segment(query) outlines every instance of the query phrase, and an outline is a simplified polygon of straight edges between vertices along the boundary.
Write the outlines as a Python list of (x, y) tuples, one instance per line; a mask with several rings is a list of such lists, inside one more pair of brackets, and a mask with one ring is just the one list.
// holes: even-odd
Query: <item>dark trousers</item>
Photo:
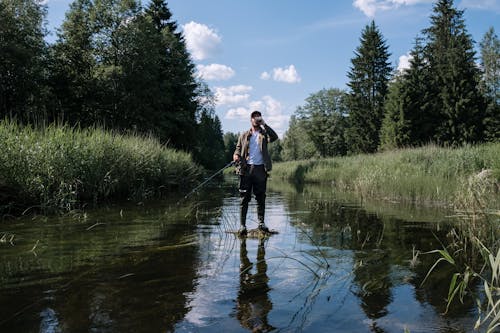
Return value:
[(257, 214), (259, 223), (264, 223), (265, 203), (266, 194), (267, 174), (263, 165), (247, 165), (244, 175), (240, 175), (239, 191), (240, 193), (240, 224), (245, 227), (246, 223), (246, 217), (248, 209), (248, 205), (251, 199), (252, 191), (255, 196), (257, 203)]

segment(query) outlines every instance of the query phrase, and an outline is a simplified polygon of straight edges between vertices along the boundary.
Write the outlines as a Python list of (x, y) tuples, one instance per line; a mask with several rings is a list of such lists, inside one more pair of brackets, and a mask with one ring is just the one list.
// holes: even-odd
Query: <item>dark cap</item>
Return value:
[(251, 118), (256, 118), (254, 117), (262, 116), (261, 112), (256, 110), (251, 113)]

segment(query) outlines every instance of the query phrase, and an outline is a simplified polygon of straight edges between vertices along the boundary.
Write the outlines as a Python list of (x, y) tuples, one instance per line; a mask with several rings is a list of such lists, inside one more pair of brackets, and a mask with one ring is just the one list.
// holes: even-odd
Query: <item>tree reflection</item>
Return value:
[(354, 276), (354, 280), (357, 286), (357, 295), (360, 299), (362, 308), (369, 319), (377, 319), (386, 316), (388, 312), (387, 307), (392, 301), (392, 282), (390, 278), (390, 273), (391, 267), (389, 254), (381, 245), (384, 229), (383, 222), (375, 216), (359, 212), (352, 226), (353, 230), (356, 234), (353, 240), (354, 258), (355, 263)]
[(248, 252), (246, 246), (246, 238), (242, 238), (240, 245), (240, 287), (237, 299), (237, 317), (243, 327), (250, 329), (253, 332), (269, 332), (275, 328), (268, 323), (268, 315), (272, 307), (272, 303), (269, 297), (268, 293), (270, 289), (268, 285), (269, 279), (267, 275), (267, 264), (265, 260), (265, 254), (264, 239), (260, 239), (257, 252), (256, 273), (251, 273), (253, 265), (248, 258)]

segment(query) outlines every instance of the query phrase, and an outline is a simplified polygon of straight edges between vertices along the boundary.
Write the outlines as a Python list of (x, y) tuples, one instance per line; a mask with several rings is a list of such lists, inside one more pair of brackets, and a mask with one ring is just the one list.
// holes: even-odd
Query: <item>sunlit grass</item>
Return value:
[(53, 125), (38, 128), (21, 126), (9, 121), (0, 121), (0, 187), (1, 191), (0, 204), (5, 208), (18, 208), (34, 206), (43, 209), (57, 209), (70, 210), (84, 203), (91, 202), (95, 203), (112, 198), (132, 199), (141, 199), (159, 195), (193, 182), (200, 174), (200, 167), (195, 164), (189, 154), (165, 147), (152, 137), (119, 134), (97, 128), (89, 129), (79, 129)]
[[(433, 145), (420, 148), (404, 149), (369, 155), (360, 155), (316, 160), (296, 161), (275, 164), (271, 176), (297, 182), (330, 184), (338, 190), (353, 191), (365, 197), (380, 197), (392, 200), (400, 200), (441, 205), (456, 205), (465, 203), (469, 208), (474, 200), (480, 200), (486, 203), (492, 208), (500, 208), (499, 191), (500, 169), (500, 143), (464, 147), (456, 149), (438, 147)], [(470, 198), (464, 201), (464, 197)]]

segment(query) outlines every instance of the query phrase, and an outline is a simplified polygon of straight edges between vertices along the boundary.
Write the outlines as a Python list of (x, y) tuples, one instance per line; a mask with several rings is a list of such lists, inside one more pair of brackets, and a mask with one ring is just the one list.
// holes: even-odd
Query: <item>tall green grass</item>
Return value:
[[(499, 187), (500, 173), (500, 143), (469, 146), (455, 149), (438, 147), (433, 145), (420, 148), (405, 149), (369, 155), (361, 155), (313, 160), (275, 163), (272, 173), (272, 177), (298, 182), (313, 183), (327, 183), (339, 190), (346, 191), (353, 191), (363, 196), (441, 205), (457, 205), (466, 202), (473, 205), (473, 201), (479, 199), (496, 208), (500, 207)], [(468, 196), (468, 200), (463, 199)]]
[(294, 182), (328, 184), (336, 191), (343, 191), (369, 197), (453, 207), (460, 222), (447, 235), (447, 246), (427, 253), (438, 254), (436, 262), (429, 270), (429, 275), (443, 263), (454, 266), (455, 272), (450, 280), (447, 307), (452, 306), (452, 302), (461, 301), (468, 297), (476, 301), (479, 315), (475, 326), (485, 328), (487, 332), (496, 332), (500, 325), (500, 210), (500, 142), (452, 149), (430, 145), (422, 148), (404, 149), (376, 154), (313, 160), (276, 163), (271, 176)]
[(0, 122), (0, 208), (20, 209), (30, 207), (36, 207), (42, 209), (70, 210), (89, 202), (95, 203), (109, 199), (140, 199), (159, 195), (192, 182), (200, 175), (201, 169), (192, 160), (189, 154), (164, 147), (154, 138), (119, 134), (98, 129), (81, 129), (52, 125), (38, 128), (17, 125), (13, 122), (5, 120)]

